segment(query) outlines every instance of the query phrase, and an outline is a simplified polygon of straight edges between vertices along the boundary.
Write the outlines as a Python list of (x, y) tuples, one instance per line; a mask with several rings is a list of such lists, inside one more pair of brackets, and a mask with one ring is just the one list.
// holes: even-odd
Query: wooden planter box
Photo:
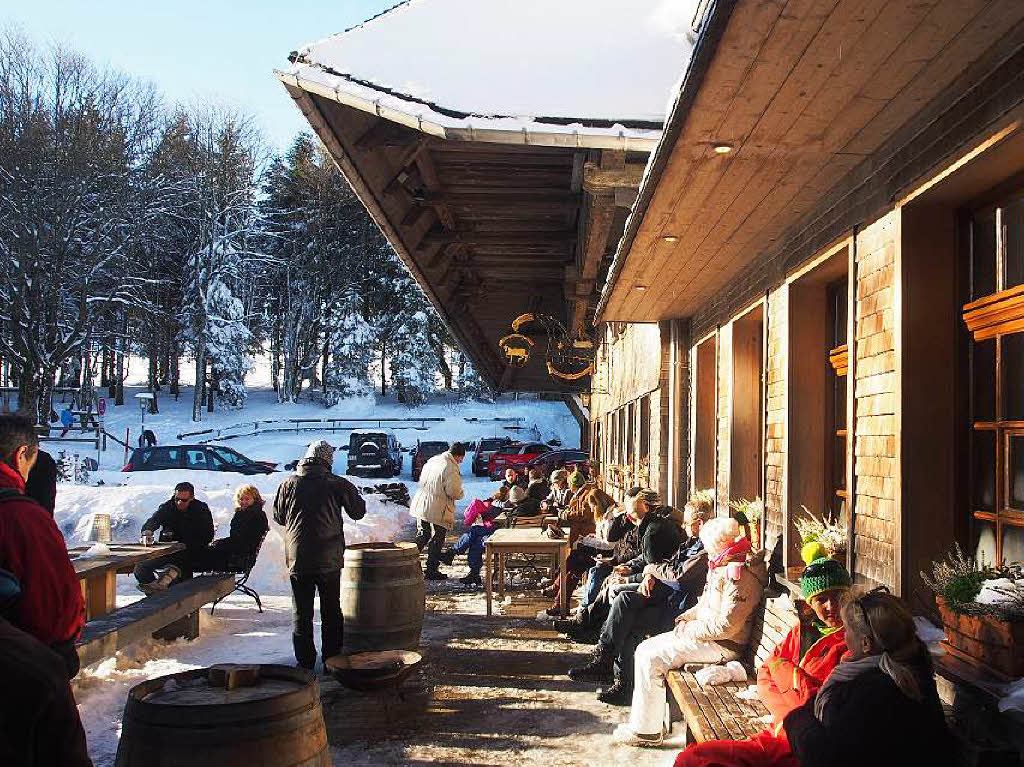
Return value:
[(950, 654), (974, 666), (988, 671), (1008, 680), (1024, 676), (1024, 622), (1012, 622), (999, 619), (989, 615), (967, 615), (956, 612), (948, 607), (941, 596), (937, 596), (936, 601), (941, 615), (946, 637), (942, 644)]

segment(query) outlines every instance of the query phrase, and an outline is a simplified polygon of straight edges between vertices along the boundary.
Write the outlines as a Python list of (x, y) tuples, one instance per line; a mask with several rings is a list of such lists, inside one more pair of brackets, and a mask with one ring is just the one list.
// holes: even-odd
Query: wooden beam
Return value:
[(645, 165), (632, 163), (626, 164), (621, 168), (609, 169), (587, 162), (584, 167), (583, 187), (588, 191), (596, 192), (613, 190), (620, 187), (633, 188), (639, 188), (645, 169)]
[[(430, 151), (424, 151), (418, 154), (415, 161), (420, 171), (424, 183), (430, 194), (438, 194), (441, 187)], [(457, 228), (454, 215), (446, 203), (439, 200), (436, 209), (439, 217), (447, 230), (453, 231)]]
[(568, 190), (548, 187), (472, 186), (440, 188), (439, 183), (437, 189), (431, 189), (428, 183), (428, 191), (418, 197), (425, 202), (450, 202), (454, 200), (474, 202), (475, 201), (490, 201), (490, 198), (498, 198), (502, 200), (523, 201), (534, 200), (548, 202), (572, 201), (579, 202), (582, 196)]
[(355, 148), (362, 151), (368, 151), (387, 146), (407, 146), (415, 142), (420, 134), (412, 130), (385, 119), (377, 119), (363, 134), (358, 137), (354, 143)]
[(554, 231), (542, 231), (491, 231), (487, 232), (471, 231), (463, 231), (451, 233), (443, 233), (431, 232), (424, 237), (423, 245), (448, 244), (456, 243), (468, 245), (501, 245), (530, 244), (545, 245), (553, 243), (564, 243), (576, 241), (576, 232), (570, 230)]

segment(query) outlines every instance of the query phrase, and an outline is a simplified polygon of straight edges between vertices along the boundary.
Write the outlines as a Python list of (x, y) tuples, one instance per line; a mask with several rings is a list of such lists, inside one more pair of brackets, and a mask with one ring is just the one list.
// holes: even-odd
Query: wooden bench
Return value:
[(776, 602), (777, 595), (767, 598), (756, 614), (747, 657), (741, 660), (749, 672), (746, 682), (704, 687), (699, 684), (693, 673), (702, 664), (694, 664), (669, 672), (667, 679), (668, 688), (685, 722), (687, 743), (723, 739), (745, 739), (766, 728), (763, 718), (770, 713), (759, 700), (746, 700), (737, 696), (739, 692), (756, 683), (756, 672), (799, 619), (795, 610), (785, 608)]
[[(116, 651), (161, 631), (175, 622), (196, 615), (202, 606), (232, 592), (235, 587), (235, 577), (230, 574), (198, 576), (179, 583), (168, 589), (91, 620), (86, 625), (76, 647), (83, 667), (114, 656)], [(198, 636), (198, 625), (194, 633)]]

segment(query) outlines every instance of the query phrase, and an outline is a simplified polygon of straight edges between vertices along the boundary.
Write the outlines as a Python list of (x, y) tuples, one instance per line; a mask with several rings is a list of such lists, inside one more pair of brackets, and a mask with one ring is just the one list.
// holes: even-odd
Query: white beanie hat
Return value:
[(509, 492), (509, 501), (516, 504), (520, 503), (526, 499), (527, 495), (526, 491), (520, 485), (514, 485)]
[(318, 440), (309, 445), (304, 457), (314, 459), (324, 464), (329, 467), (333, 465), (333, 459), (335, 448), (324, 440)]

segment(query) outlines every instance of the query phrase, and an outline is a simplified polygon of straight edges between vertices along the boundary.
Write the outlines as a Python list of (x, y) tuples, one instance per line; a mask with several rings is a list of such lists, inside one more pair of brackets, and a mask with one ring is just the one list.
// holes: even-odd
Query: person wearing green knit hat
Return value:
[(724, 764), (739, 764), (761, 767), (800, 767), (781, 726), (787, 714), (814, 699), (822, 685), (847, 651), (842, 618), (842, 605), (853, 582), (844, 565), (831, 558), (819, 542), (803, 546), (801, 556), (806, 565), (800, 579), (801, 591), (810, 610), (801, 610), (800, 619), (758, 670), (758, 695), (773, 717), (771, 727), (744, 741), (711, 741), (692, 745), (677, 756), (675, 767), (707, 767)]

